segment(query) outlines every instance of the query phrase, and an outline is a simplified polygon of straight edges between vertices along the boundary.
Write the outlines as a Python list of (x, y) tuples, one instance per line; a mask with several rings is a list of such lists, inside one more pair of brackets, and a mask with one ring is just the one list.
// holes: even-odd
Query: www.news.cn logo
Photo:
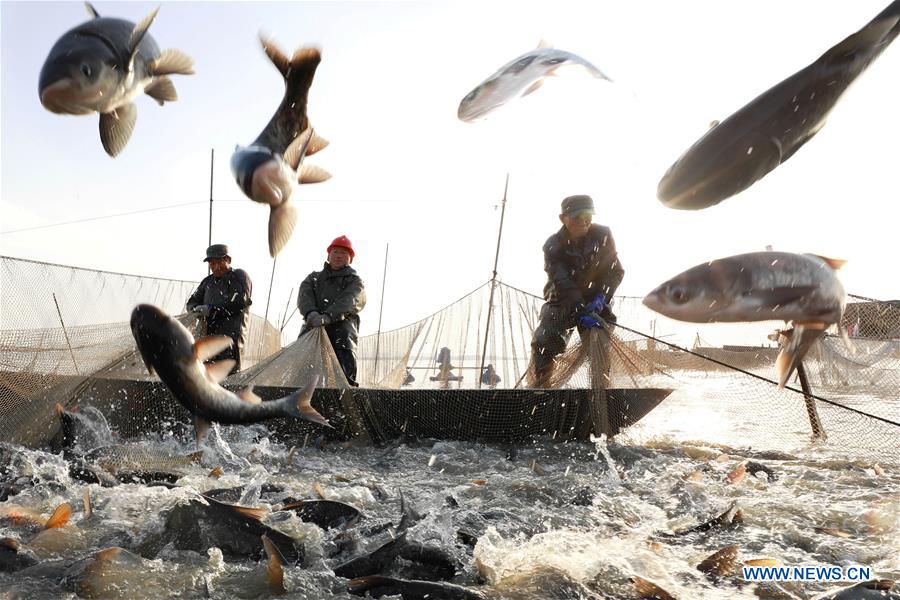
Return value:
[(742, 567), (743, 577), (746, 581), (762, 582), (767, 581), (782, 582), (786, 581), (807, 582), (856, 582), (869, 581), (874, 577), (871, 567), (859, 566), (842, 567), (834, 565), (800, 565), (798, 566), (774, 566), (758, 567), (746, 566)]

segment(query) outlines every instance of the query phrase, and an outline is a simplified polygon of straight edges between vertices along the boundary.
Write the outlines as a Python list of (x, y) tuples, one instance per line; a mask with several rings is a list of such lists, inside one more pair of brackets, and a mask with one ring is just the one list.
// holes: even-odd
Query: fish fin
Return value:
[(233, 341), (230, 336), (214, 335), (205, 337), (196, 341), (194, 345), (194, 358), (202, 362), (217, 355), (223, 351), (232, 347)]
[(65, 408), (60, 403), (56, 403), (55, 409), (58, 415), (61, 415), (65, 412)]
[(300, 166), (298, 178), (298, 183), (303, 184), (318, 183), (323, 182), (331, 178), (331, 174), (323, 168), (315, 165), (305, 164)]
[(312, 137), (306, 152), (306, 156), (310, 156), (324, 149), (329, 145), (329, 141), (322, 137), (317, 134), (314, 129)]
[(545, 39), (541, 38), (538, 43), (536, 47), (536, 49), (548, 49), (553, 48), (553, 44)]
[(278, 594), (282, 594), (286, 592), (284, 584), (284, 573), (283, 566), (286, 562), (284, 556), (273, 542), (266, 535), (262, 535), (261, 537), (265, 551), (268, 557), (268, 562), (266, 570), (267, 578), (267, 582), (271, 591)]
[(276, 206), (270, 206), (270, 213), (268, 227), (268, 241), (270, 256), (276, 257), (279, 253), (289, 241), (297, 221), (297, 210), (295, 204), (287, 200)]
[(61, 503), (55, 510), (47, 521), (45, 525), (47, 529), (58, 528), (62, 527), (67, 524), (71, 516), (72, 508), (69, 503)]
[(523, 97), (528, 95), (536, 91), (543, 85), (544, 80), (543, 78), (537, 80), (530, 85), (522, 94)]
[(297, 170), (308, 151), (308, 148), (314, 134), (314, 130), (309, 126), (304, 131), (297, 135), (284, 151), (283, 159), (292, 169)]
[(159, 56), (151, 64), (149, 69), (151, 74), (158, 76), (173, 74), (189, 75), (194, 74), (192, 58), (178, 49), (169, 48), (162, 51)]
[(19, 541), (13, 538), (5, 537), (0, 539), (0, 547), (4, 547), (9, 549), (16, 553), (18, 553), (20, 545)]
[(304, 47), (295, 51), (290, 60), (290, 66), (291, 70), (303, 69), (304, 70), (315, 70), (321, 60), (321, 54), (318, 48), (312, 47)]
[(84, 509), (86, 516), (92, 516), (93, 512), (92, 504), (90, 494), (90, 488), (86, 487), (83, 493), (83, 501)]
[(110, 113), (101, 113), (100, 118), (100, 136), (103, 147), (109, 156), (114, 157), (118, 155), (127, 144), (133, 132), (137, 114), (136, 106), (132, 102), (119, 107)]
[(128, 44), (129, 52), (126, 68), (128, 73), (133, 72), (134, 66), (134, 61), (141, 43), (158, 13), (160, 6), (158, 6), (143, 19), (135, 25)]
[(771, 558), (760, 558), (756, 559), (748, 559), (743, 561), (743, 565), (750, 566), (769, 567), (778, 566), (781, 564), (779, 560)]
[(238, 391), (236, 394), (240, 400), (250, 404), (259, 404), (263, 401), (259, 396), (255, 394), (253, 390), (253, 386), (252, 385)]
[(217, 479), (221, 477), (224, 473), (224, 472), (221, 466), (218, 466), (213, 469), (212, 469), (208, 475), (208, 477), (214, 478)]
[(100, 15), (94, 6), (89, 2), (85, 2), (85, 7), (89, 15), (93, 18), (100, 18)]
[(632, 576), (630, 580), (634, 586), (635, 590), (640, 598), (662, 600), (674, 600), (673, 596), (651, 581), (638, 576)]
[(254, 508), (236, 505), (228, 505), (233, 511), (245, 517), (260, 521), (268, 515), (268, 510), (264, 508)]
[(713, 129), (714, 128), (720, 124), (720, 121), (718, 120), (712, 120), (709, 124), (709, 129)]
[(290, 71), (290, 61), (286, 55), (277, 48), (269, 36), (264, 36), (262, 32), (260, 32), (260, 41), (266, 54), (285, 79), (286, 79)]
[(311, 400), (315, 389), (318, 383), (319, 375), (315, 374), (306, 386), (287, 397), (283, 400), (289, 415), (328, 427), (333, 428), (323, 416), (311, 406)]
[(232, 359), (225, 359), (211, 363), (205, 364), (207, 379), (213, 383), (218, 384), (225, 380), (237, 362)]
[(211, 426), (210, 422), (194, 414), (195, 437), (198, 444), (208, 431)]
[(613, 84), (613, 80), (595, 66), (588, 62), (584, 61), (583, 65), (586, 70), (595, 78), (605, 80)]
[(153, 82), (144, 90), (146, 94), (150, 96), (156, 100), (161, 107), (166, 102), (177, 101), (177, 93), (171, 80), (165, 76), (160, 76), (155, 78)]
[(778, 378), (778, 388), (783, 389), (792, 374), (815, 341), (822, 337), (828, 325), (824, 323), (806, 323), (802, 324), (796, 324), (788, 341), (779, 353), (776, 359), (776, 370)]
[(95, 560), (99, 562), (103, 562), (107, 561), (112, 560), (124, 550), (123, 548), (119, 547), (112, 547), (105, 549), (98, 552), (94, 555)]
[(757, 298), (767, 306), (783, 306), (800, 300), (818, 289), (817, 286), (795, 286), (793, 287), (786, 286), (766, 289), (755, 289), (744, 295), (749, 298)]
[(841, 269), (848, 261), (843, 259), (838, 259), (826, 257), (821, 255), (814, 254), (811, 256), (814, 256), (825, 262), (828, 266), (835, 270)]
[(361, 595), (368, 591), (381, 586), (394, 584), (397, 580), (392, 578), (381, 575), (370, 575), (353, 579), (348, 582), (348, 592), (355, 595)]
[(739, 550), (738, 546), (733, 545), (724, 547), (703, 560), (696, 568), (700, 571), (709, 574), (723, 576), (731, 575), (737, 566), (737, 558)]
[(900, 18), (893, 16), (871, 22), (858, 31), (852, 34), (824, 53), (817, 61), (829, 64), (839, 63), (853, 60), (857, 53), (865, 53), (873, 47), (883, 42), (884, 38), (897, 24)]

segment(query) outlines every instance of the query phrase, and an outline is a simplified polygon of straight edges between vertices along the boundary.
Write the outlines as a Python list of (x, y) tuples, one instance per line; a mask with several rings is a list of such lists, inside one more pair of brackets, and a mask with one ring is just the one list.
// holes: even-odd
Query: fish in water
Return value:
[(900, 586), (896, 581), (885, 579), (881, 579), (860, 583), (852, 586), (820, 597), (816, 600), (900, 600)]
[(703, 560), (696, 568), (700, 571), (711, 575), (724, 576), (734, 575), (738, 564), (738, 554), (739, 550), (737, 546), (732, 545), (725, 547)]
[(0, 527), (13, 527), (20, 530), (26, 535), (34, 534), (44, 529), (58, 528), (66, 525), (71, 517), (72, 509), (71, 505), (67, 503), (61, 503), (54, 511), (49, 518), (45, 519), (40, 513), (25, 507), (10, 505), (0, 506)]
[(0, 540), (0, 572), (14, 572), (37, 564), (39, 560), (27, 550), (22, 548), (19, 542), (13, 538), (5, 537)]
[(224, 503), (202, 495), (186, 504), (177, 505), (166, 514), (163, 532), (149, 536), (143, 541), (139, 549), (141, 555), (152, 559), (167, 544), (171, 542), (176, 549), (205, 553), (209, 548), (218, 547), (228, 556), (259, 559), (266, 553), (260, 536), (265, 535), (278, 549), (283, 557), (292, 563), (298, 563), (304, 561), (305, 551), (302, 541), (293, 538), (261, 522), (268, 513), (267, 509), (246, 507)]
[(150, 373), (156, 373), (179, 402), (194, 415), (195, 430), (198, 442), (213, 422), (231, 424), (252, 423), (279, 417), (303, 419), (325, 426), (331, 425), (309, 404), (319, 377), (315, 377), (302, 389), (281, 399), (264, 402), (248, 387), (236, 393), (226, 389), (219, 384), (232, 369), (234, 361), (224, 360), (204, 366), (203, 361), (229, 347), (233, 341), (228, 336), (209, 336), (195, 342), (192, 334), (180, 323), (155, 306), (142, 304), (133, 310), (130, 322), (131, 329), (141, 355)]
[(331, 176), (324, 169), (302, 164), (304, 157), (323, 149), (328, 142), (317, 136), (310, 125), (307, 113), (308, 94), (322, 56), (317, 48), (301, 48), (289, 59), (269, 40), (261, 39), (264, 51), (284, 78), (286, 90), (281, 103), (264, 129), (248, 147), (237, 146), (231, 158), (231, 168), (238, 185), (246, 196), (254, 201), (269, 205), (268, 243), (271, 257), (275, 257), (289, 240), (297, 219), (296, 207), (290, 201), (294, 182), (315, 183), (327, 180)]
[(465, 96), (459, 104), (458, 117), (461, 121), (471, 122), (483, 117), (515, 98), (527, 95), (535, 91), (543, 84), (547, 77), (554, 75), (556, 70), (565, 65), (581, 65), (596, 78), (611, 81), (608, 77), (592, 64), (578, 55), (562, 50), (546, 47), (543, 42), (537, 48), (521, 55), (505, 65), (477, 86)]
[(104, 149), (111, 158), (117, 156), (129, 141), (135, 125), (137, 110), (133, 100), (142, 93), (148, 94), (160, 104), (177, 100), (177, 94), (169, 74), (193, 75), (193, 60), (179, 50), (169, 49), (161, 51), (148, 31), (159, 9), (155, 10), (137, 24), (119, 18), (101, 17), (90, 3), (85, 3), (91, 19), (66, 32), (52, 47), (39, 75), (39, 93), (41, 104), (49, 111), (61, 114), (83, 115), (96, 112), (100, 114), (100, 137)]
[(352, 579), (348, 585), (348, 592), (354, 595), (361, 596), (371, 595), (374, 599), (387, 595), (399, 595), (405, 600), (486, 600), (486, 596), (480, 592), (461, 586), (450, 583), (399, 579), (377, 575)]
[(56, 404), (56, 411), (60, 418), (60, 431), (55, 442), (67, 454), (78, 451), (87, 451), (99, 447), (113, 444), (113, 435), (104, 415), (97, 408), (90, 406), (74, 410), (68, 410), (60, 404)]
[(793, 334), (776, 358), (779, 386), (783, 387), (813, 343), (822, 337), (829, 326), (840, 322), (844, 307), (846, 293), (835, 273), (845, 262), (815, 255), (768, 251), (742, 254), (706, 262), (687, 270), (663, 283), (644, 297), (643, 303), (651, 309), (673, 319), (695, 323), (718, 322), (748, 322), (774, 320), (793, 321)]
[(328, 500), (301, 500), (301, 501), (285, 504), (281, 510), (294, 512), (302, 521), (314, 523), (323, 529), (329, 529), (343, 527), (353, 527), (363, 515), (357, 508), (343, 502)]
[(135, 444), (115, 445), (96, 448), (84, 455), (83, 459), (90, 464), (96, 465), (117, 477), (121, 473), (169, 473), (180, 474), (190, 465), (199, 463), (203, 456), (203, 450), (184, 455), (179, 455), (153, 445)]
[(823, 127), (828, 114), (851, 83), (881, 54), (900, 32), (900, 0), (896, 0), (861, 29), (831, 48), (814, 62), (771, 88), (723, 121), (712, 127), (679, 158), (662, 177), (657, 187), (657, 196), (665, 206), (676, 209), (696, 210), (710, 207), (747, 188), (786, 161)]

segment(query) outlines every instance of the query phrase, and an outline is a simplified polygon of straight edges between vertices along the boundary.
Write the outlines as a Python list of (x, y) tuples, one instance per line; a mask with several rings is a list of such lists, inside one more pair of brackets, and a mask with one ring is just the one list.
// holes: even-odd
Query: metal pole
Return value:
[(277, 256), (273, 260), (273, 264), (270, 279), (269, 292), (268, 290), (267, 302), (264, 317), (264, 321), (267, 321), (267, 319), (271, 297), (275, 268), (277, 261)]
[(283, 329), (288, 317), (288, 311), (290, 307), (290, 303), (293, 295), (293, 288), (291, 288), (288, 297), (285, 310), (283, 314), (283, 317), (280, 323), (280, 330), (284, 330)]
[(213, 208), (213, 197), (214, 153), (214, 147), (211, 151), (210, 174), (210, 185), (209, 208), (209, 217), (208, 240), (208, 245), (212, 245), (212, 230)]
[(496, 284), (497, 270), (500, 245), (505, 214), (505, 208), (507, 200), (507, 196), (509, 177), (507, 172), (503, 198), (501, 205), (501, 217), (495, 254), (495, 259), (491, 281), (491, 287), (486, 322), (485, 336), (479, 371), (477, 376), (478, 378), (477, 388), (481, 389), (481, 376), (484, 371), (484, 366), (489, 335), (494, 294)]
[(80, 374), (68, 334), (66, 329), (58, 302), (55, 293), (52, 294), (55, 303), (59, 318), (65, 338), (76, 372), (79, 376)]
[(379, 357), (380, 343), (380, 335), (382, 323), (384, 294), (386, 281), (386, 274), (388, 259), (389, 243), (386, 243), (385, 255), (383, 273), (383, 277), (379, 315), (378, 328), (377, 332), (375, 356), (373, 370), (373, 378), (377, 376), (377, 366)]
[(811, 396), (811, 391), (804, 365), (801, 361), (797, 367), (797, 371), (804, 397), (807, 412), (814, 439), (826, 440), (827, 436), (819, 418), (814, 400)]

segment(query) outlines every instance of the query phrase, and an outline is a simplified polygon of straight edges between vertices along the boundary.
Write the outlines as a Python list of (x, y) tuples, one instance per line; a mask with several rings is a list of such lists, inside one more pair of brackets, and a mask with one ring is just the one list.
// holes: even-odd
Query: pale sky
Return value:
[[(128, 147), (114, 160), (102, 152), (96, 116), (56, 116), (40, 106), (36, 81), (47, 52), (62, 33), (88, 19), (82, 3), (2, 2), (2, 119), (0, 232), (191, 202), (191, 206), (0, 235), (0, 254), (97, 269), (181, 279), (202, 279), (208, 231), (210, 149), (215, 148), (213, 243), (229, 243), (235, 265), (248, 271), (254, 282), (254, 313), (264, 313), (272, 264), (266, 245), (267, 208), (242, 197), (227, 165), (235, 144), (253, 141), (283, 97), (283, 80), (259, 48), (258, 31), (269, 32), (287, 54), (303, 44), (320, 46), (323, 58), (310, 93), (309, 114), (315, 129), (332, 144), (309, 160), (334, 174), (328, 182), (300, 187), (294, 194), (301, 215), (292, 239), (278, 259), (269, 317), (275, 321), (303, 278), (323, 263), (327, 244), (338, 235), (349, 235), (358, 253), (354, 265), (368, 286), (369, 305), (362, 315), (362, 334), (376, 330), (386, 243), (391, 243), (382, 329), (398, 327), (427, 315), (491, 278), (505, 174), (511, 177), (498, 272), (503, 282), (540, 294), (544, 281), (541, 245), (558, 227), (559, 201), (568, 194), (589, 193), (597, 203), (596, 221), (611, 226), (626, 273), (619, 294), (641, 296), (667, 278), (702, 261), (773, 246), (778, 250), (816, 253), (849, 260), (841, 275), (848, 292), (884, 299), (900, 298), (897, 270), (897, 140), (900, 136), (900, 47), (890, 47), (846, 93), (819, 134), (787, 162), (746, 191), (704, 211), (676, 211), (663, 207), (654, 194), (664, 170), (716, 120), (721, 120), (867, 23), (888, 2), (659, 2), (286, 2), (282, 3), (164, 2), (150, 31), (161, 48), (175, 47), (195, 58), (195, 76), (172, 76), (180, 100), (160, 107), (148, 96), (137, 98), (138, 120)], [(591, 78), (577, 67), (477, 123), (461, 123), (456, 116), (459, 100), (500, 66), (536, 46), (541, 39), (586, 58), (614, 80), (613, 84)], [(140, 21), (156, 3), (94, 2), (101, 15)]]

